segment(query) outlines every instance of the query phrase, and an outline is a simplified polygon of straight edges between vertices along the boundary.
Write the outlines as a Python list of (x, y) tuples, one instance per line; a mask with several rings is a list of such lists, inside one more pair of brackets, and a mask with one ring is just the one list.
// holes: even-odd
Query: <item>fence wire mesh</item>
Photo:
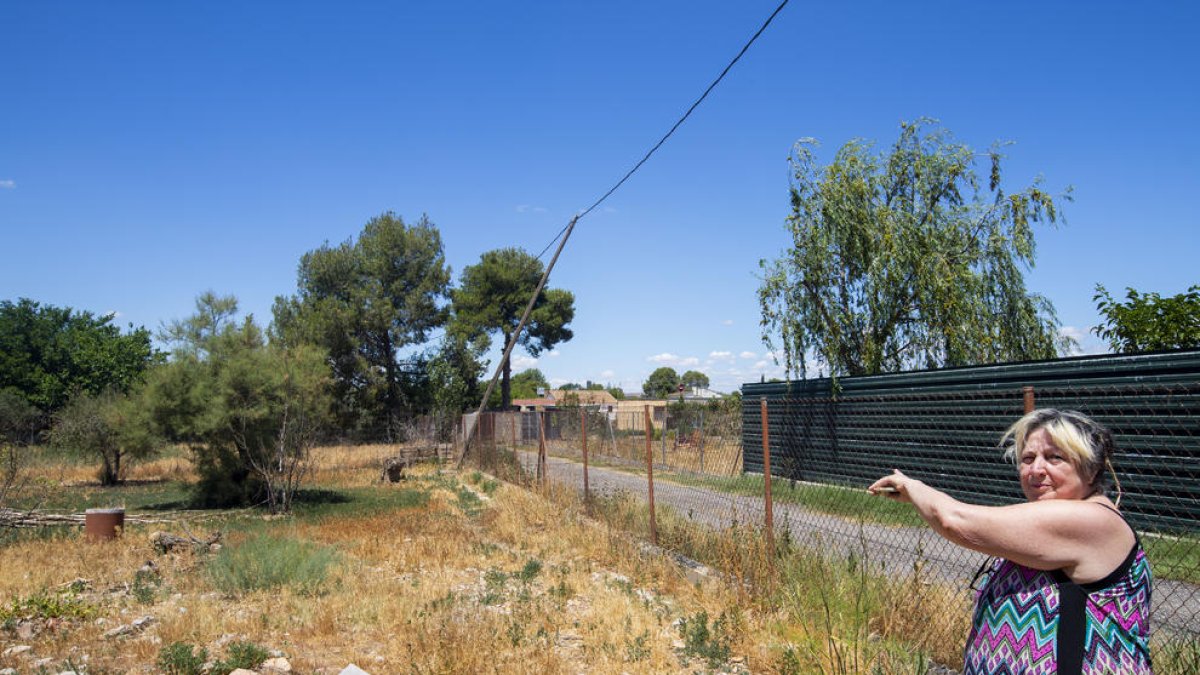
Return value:
[[(1181, 672), (1200, 671), (1200, 462), (1196, 461), (1200, 426), (1200, 382), (1108, 382), (1089, 385), (914, 391), (857, 392), (834, 397), (793, 395), (784, 387), (769, 397), (747, 396), (740, 411), (714, 405), (651, 404), (631, 413), (569, 409), (483, 414), (469, 458), (472, 465), (536, 486), (551, 482), (581, 492), (599, 515), (662, 546), (754, 583), (767, 578), (763, 565), (783, 565), (772, 579), (820, 576), (824, 583), (839, 583), (830, 575), (850, 573), (850, 583), (887, 585), (907, 602), (876, 628), (927, 645), (954, 645), (944, 655), (961, 649), (969, 623), (973, 580), (986, 557), (943, 540), (922, 522), (910, 506), (868, 495), (865, 486), (897, 468), (961, 499), (982, 504), (1014, 503), (1023, 499), (1014, 465), (1004, 460), (998, 444), (1003, 431), (1031, 405), (1079, 410), (1112, 428), (1118, 451), (1114, 462), (1122, 491), (1121, 508), (1140, 535), (1155, 574), (1152, 620), (1156, 653), (1184, 654)], [(762, 434), (764, 410), (767, 433), (766, 454)], [(763, 466), (769, 461), (771, 481), (764, 479)]]

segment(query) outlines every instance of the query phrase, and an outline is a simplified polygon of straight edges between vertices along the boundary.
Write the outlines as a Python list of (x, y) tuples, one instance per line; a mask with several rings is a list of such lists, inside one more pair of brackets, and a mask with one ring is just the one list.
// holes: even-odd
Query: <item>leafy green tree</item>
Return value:
[[(500, 332), (505, 345), (509, 342), (545, 268), (539, 259), (518, 248), (507, 248), (484, 252), (479, 263), (464, 268), (459, 288), (451, 292), (453, 313), (452, 330), (486, 348), (490, 343), (490, 334)], [(535, 302), (533, 311), (518, 341), (530, 355), (534, 356), (572, 338), (574, 334), (567, 326), (574, 317), (574, 297), (571, 292), (559, 289), (543, 288)], [(511, 362), (505, 362), (501, 384), (501, 406), (508, 407), (512, 402), (511, 377)]]
[(655, 399), (662, 399), (677, 391), (680, 380), (679, 376), (673, 368), (667, 367), (660, 367), (654, 371), (642, 385), (643, 395), (648, 398)]
[(609, 387), (605, 389), (616, 399), (619, 400), (625, 400), (626, 395), (622, 388), (618, 387)]
[(584, 389), (579, 383), (570, 382), (562, 385), (559, 389), (565, 391), (576, 391)]
[(830, 166), (817, 166), (810, 138), (797, 143), (792, 156), (791, 214), (786, 222), (794, 243), (778, 260), (760, 263), (764, 273), (759, 291), (764, 342), (773, 349), (778, 339), (789, 371), (803, 373), (812, 355), (834, 375), (860, 375), (909, 369), (1055, 357), (1071, 343), (1058, 335), (1058, 319), (1048, 299), (1026, 291), (1022, 270), (1034, 265), (1034, 224), (1059, 220), (1059, 201), (1070, 199), (1069, 193), (1055, 200), (1038, 182), (1011, 194), (1001, 186), (1001, 155), (997, 145), (989, 152), (990, 172), (985, 186), (975, 172), (976, 153), (929, 120), (902, 124), (900, 137), (889, 152), (876, 154), (870, 144), (857, 139), (841, 147)]
[(30, 404), (46, 414), (51, 414), (63, 407), (74, 392), (81, 391), (97, 394), (109, 388), (126, 392), (139, 381), (147, 367), (158, 359), (147, 329), (131, 327), (124, 335), (112, 322), (113, 315), (97, 317), (89, 312), (40, 304), (28, 299), (21, 299), (16, 303), (0, 300), (0, 389), (12, 388)]
[(206, 507), (267, 503), (272, 511), (287, 512), (298, 487), (307, 474), (309, 452), (329, 425), (330, 373), (324, 352), (310, 344), (285, 345), (277, 341), (269, 344), (252, 317), (233, 322), (237, 302), (208, 295), (199, 298), (195, 317), (213, 313), (216, 299), (225, 308), (219, 331), (202, 331), (182, 340), (168, 364), (154, 370), (148, 379), (143, 406), (166, 438), (190, 445), (201, 478), (196, 487), (196, 502)]
[(356, 240), (332, 247), (327, 244), (304, 255), (299, 264), (298, 293), (290, 298), (277, 297), (273, 309), (276, 333), (288, 345), (307, 343), (319, 346), (329, 354), (335, 384), (338, 418), (343, 427), (375, 429), (394, 420), (412, 406), (410, 380), (415, 374), (424, 377), (424, 370), (406, 367), (399, 355), (404, 348), (425, 343), (430, 331), (445, 324), (448, 314), (445, 304), (451, 275), (437, 228), (424, 216), (414, 226), (388, 211), (368, 221)]
[(512, 395), (514, 399), (526, 399), (539, 397), (538, 391), (539, 387), (545, 391), (550, 391), (550, 384), (540, 369), (532, 368), (523, 371), (512, 376), (511, 383)]
[(439, 350), (429, 361), (428, 368), (430, 389), (432, 393), (434, 410), (449, 414), (458, 414), (477, 404), (483, 390), (478, 380), (485, 372), (479, 360), (480, 354), (466, 340), (448, 333), (442, 340)]
[(690, 389), (695, 388), (705, 389), (709, 387), (710, 381), (707, 375), (701, 372), (694, 370), (689, 370), (680, 377), (680, 382)]
[(39, 413), (18, 390), (12, 387), (0, 389), (0, 508), (5, 507), (10, 497), (20, 491), (21, 486), (25, 483), (23, 470), (28, 458), (27, 447), (33, 443), (41, 426)]
[(1192, 285), (1186, 292), (1164, 298), (1157, 293), (1140, 293), (1132, 288), (1127, 288), (1126, 302), (1115, 301), (1103, 285), (1097, 283), (1094, 298), (1105, 323), (1092, 329), (1095, 334), (1108, 342), (1112, 350), (1119, 353), (1132, 353), (1157, 350), (1200, 347), (1200, 285)]
[(101, 485), (112, 486), (123, 482), (126, 470), (132, 461), (143, 459), (155, 454), (163, 445), (155, 433), (147, 411), (136, 398), (110, 389), (99, 394), (80, 392), (55, 414), (50, 436), (51, 443), (86, 458), (100, 459), (101, 465), (98, 475)]

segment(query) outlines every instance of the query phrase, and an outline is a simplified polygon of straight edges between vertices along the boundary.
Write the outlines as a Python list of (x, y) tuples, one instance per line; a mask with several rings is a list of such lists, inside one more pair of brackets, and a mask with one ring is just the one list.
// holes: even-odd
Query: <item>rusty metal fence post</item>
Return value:
[(1033, 386), (1023, 386), (1023, 393), (1024, 413), (1027, 414), (1031, 412), (1035, 409), (1035, 394)]
[(585, 504), (590, 502), (588, 462), (587, 427), (586, 410), (581, 407), (580, 412), (582, 447), (583, 471), (583, 487)]
[(539, 450), (538, 459), (538, 471), (540, 480), (543, 486), (547, 479), (547, 454), (546, 431), (546, 412), (543, 411), (538, 413)]
[(653, 427), (651, 406), (645, 404), (644, 409), (645, 413), (646, 447), (646, 454), (648, 489), (649, 521), (652, 542), (657, 545), (658, 539), (655, 510), (653, 472), (653, 449), (652, 445)]
[(773, 508), (771, 489), (771, 481), (768, 412), (768, 405), (766, 397), (761, 397), (760, 401), (761, 411), (761, 418), (764, 490), (765, 512), (765, 531), (769, 558), (774, 566), (774, 549)]

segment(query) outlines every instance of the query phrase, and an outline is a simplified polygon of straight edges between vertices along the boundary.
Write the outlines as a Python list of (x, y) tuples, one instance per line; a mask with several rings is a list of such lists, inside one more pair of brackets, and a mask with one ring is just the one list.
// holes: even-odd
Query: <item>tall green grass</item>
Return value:
[(339, 561), (339, 556), (334, 549), (299, 540), (268, 535), (257, 535), (239, 544), (225, 547), (207, 563), (206, 570), (209, 580), (216, 589), (230, 595), (280, 588), (289, 588), (304, 595), (319, 595), (324, 590), (332, 569)]

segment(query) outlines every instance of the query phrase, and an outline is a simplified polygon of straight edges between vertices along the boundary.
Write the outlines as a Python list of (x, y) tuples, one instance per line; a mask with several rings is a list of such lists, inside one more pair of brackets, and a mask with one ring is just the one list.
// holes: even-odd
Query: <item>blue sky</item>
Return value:
[[(776, 0), (613, 2), (599, 3), (5, 2), (0, 7), (0, 296), (119, 314), (118, 322), (153, 327), (190, 313), (195, 296), (207, 289), (238, 296), (243, 310), (269, 321), (272, 298), (294, 292), (297, 260), (306, 251), (355, 236), (367, 219), (389, 209), (412, 221), (425, 214), (439, 227), (455, 275), (489, 249), (515, 245), (538, 253), (575, 213), (591, 204), (637, 161), (711, 81), (775, 7)], [(1174, 294), (1197, 282), (1200, 133), (1197, 129), (1200, 12), (1195, 3), (792, 2), (686, 125), (620, 191), (580, 223), (550, 283), (576, 293), (575, 338), (535, 362), (553, 382), (596, 380), (635, 390), (658, 365), (704, 370), (720, 391), (781, 373), (760, 342), (757, 263), (787, 246), (788, 152), (801, 136), (820, 139), (823, 161), (851, 137), (894, 141), (900, 121), (932, 116), (977, 150), (1008, 139), (1007, 185), (1015, 190), (1041, 174), (1052, 192), (1075, 186), (1063, 227), (1038, 231), (1038, 261), (1026, 283), (1049, 298), (1088, 352), (1103, 348), (1087, 331), (1099, 320), (1091, 299), (1094, 283)], [(519, 354), (518, 370), (536, 361)]]

